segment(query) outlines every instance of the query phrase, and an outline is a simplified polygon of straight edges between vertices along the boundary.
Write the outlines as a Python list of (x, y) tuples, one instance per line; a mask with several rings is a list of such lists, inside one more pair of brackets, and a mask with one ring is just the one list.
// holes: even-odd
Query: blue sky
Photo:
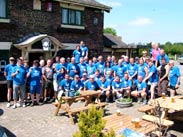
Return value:
[(143, 43), (152, 42), (157, 42), (164, 43), (168, 41), (173, 42), (183, 42), (183, 0), (97, 0), (100, 2), (113, 8), (110, 13), (105, 13), (104, 26), (105, 27), (111, 27), (115, 29), (116, 29), (118, 35), (122, 37), (123, 41), (127, 43), (136, 43), (140, 42)]

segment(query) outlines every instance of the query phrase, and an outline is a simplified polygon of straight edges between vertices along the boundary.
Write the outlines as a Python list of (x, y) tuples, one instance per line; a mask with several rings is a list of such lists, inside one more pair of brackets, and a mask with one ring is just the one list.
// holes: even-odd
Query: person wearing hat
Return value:
[(13, 86), (13, 79), (11, 75), (12, 75), (12, 71), (14, 66), (15, 66), (14, 57), (10, 57), (9, 60), (9, 64), (5, 66), (4, 75), (6, 77), (7, 83), (7, 90), (8, 88), (7, 95), (7, 102), (8, 100), (7, 107), (9, 108), (11, 106), (10, 101), (11, 101), (11, 97)]
[(35, 105), (34, 98), (34, 94), (36, 94), (36, 104), (39, 105), (41, 104), (39, 102), (40, 98), (41, 88), (42, 72), (41, 68), (39, 66), (39, 62), (38, 60), (34, 60), (33, 62), (33, 66), (30, 68), (28, 73), (27, 74), (27, 78), (30, 78), (30, 87), (31, 99), (32, 101), (31, 106), (34, 106)]
[(72, 81), (69, 93), (70, 98), (71, 97), (75, 96), (75, 93), (78, 91), (82, 90), (84, 86), (80, 80), (80, 79), (79, 75), (75, 75), (74, 80)]
[[(11, 107), (14, 109), (17, 107), (22, 107), (20, 106), (26, 107), (25, 104), (24, 100), (25, 98), (25, 90), (26, 74), (26, 70), (24, 66), (23, 65), (23, 60), (20, 58), (17, 59), (17, 64), (13, 69), (12, 75), (11, 75), (13, 78), (13, 93), (14, 105)], [(20, 101), (21, 102), (17, 103), (18, 97), (19, 95), (20, 97), (19, 101), (20, 99)]]

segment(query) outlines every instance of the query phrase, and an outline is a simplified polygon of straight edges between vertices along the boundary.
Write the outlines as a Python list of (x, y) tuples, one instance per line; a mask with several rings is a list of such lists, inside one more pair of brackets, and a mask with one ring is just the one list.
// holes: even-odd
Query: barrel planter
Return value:
[(132, 106), (132, 99), (126, 98), (122, 98), (118, 99), (114, 102), (116, 102), (116, 106), (120, 108), (128, 107)]

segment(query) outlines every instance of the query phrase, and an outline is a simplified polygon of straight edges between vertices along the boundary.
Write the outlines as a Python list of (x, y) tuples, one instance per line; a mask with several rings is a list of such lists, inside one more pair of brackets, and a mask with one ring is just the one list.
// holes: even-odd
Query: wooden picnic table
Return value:
[(125, 114), (121, 114), (119, 117), (117, 114), (112, 114), (114, 115), (107, 116), (103, 118), (103, 119), (107, 121), (106, 124), (105, 129), (106, 129), (110, 130), (111, 128), (116, 132), (117, 132), (125, 128), (128, 128), (135, 131), (143, 134), (146, 135), (150, 133), (158, 128), (156, 124), (154, 124), (151, 122), (144, 120), (140, 120), (140, 126), (139, 128), (135, 128), (135, 124), (132, 121), (133, 118), (130, 116)]
[[(79, 96), (70, 97), (66, 96), (61, 97), (58, 103), (55, 104), (56, 108), (55, 113), (55, 115), (59, 115), (58, 114), (60, 110), (60, 109), (65, 111), (69, 116), (71, 120), (71, 124), (72, 122), (74, 125), (74, 121), (72, 115), (78, 112), (84, 111), (89, 109), (89, 106), (88, 105), (92, 103), (92, 99), (95, 97), (97, 102), (94, 103), (98, 103), (94, 106), (99, 107), (105, 107), (106, 103), (100, 103), (100, 101), (99, 96), (101, 92), (92, 90), (88, 90), (86, 91), (81, 91)], [(73, 108), (71, 108), (71, 106), (74, 102), (81, 101), (79, 100), (84, 100), (85, 102), (83, 107)], [(63, 100), (66, 103), (62, 104)]]

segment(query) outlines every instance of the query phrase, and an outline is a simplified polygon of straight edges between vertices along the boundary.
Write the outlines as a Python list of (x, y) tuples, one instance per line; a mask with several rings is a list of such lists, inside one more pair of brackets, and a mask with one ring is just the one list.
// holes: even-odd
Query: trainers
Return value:
[(31, 103), (30, 106), (33, 107), (34, 105), (34, 103)]
[(10, 102), (8, 102), (6, 106), (8, 109), (11, 105)]
[(16, 107), (21, 107), (21, 104), (20, 103), (16, 103)]
[(116, 98), (115, 94), (114, 96), (113, 94), (113, 100), (115, 103)]
[(26, 106), (25, 102), (24, 104), (23, 102), (22, 107), (25, 108)]
[(146, 105), (147, 104), (147, 100), (146, 99), (143, 101), (143, 105)]
[(12, 107), (12, 109), (17, 109), (15, 108), (17, 107), (15, 103)]
[(142, 101), (142, 98), (138, 97), (138, 99), (137, 103), (139, 103), (139, 105)]

